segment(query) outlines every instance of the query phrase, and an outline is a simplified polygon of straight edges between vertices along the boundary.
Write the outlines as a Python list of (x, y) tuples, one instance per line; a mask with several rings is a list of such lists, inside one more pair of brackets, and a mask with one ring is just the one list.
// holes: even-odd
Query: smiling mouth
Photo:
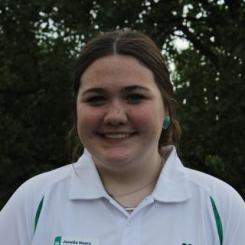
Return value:
[(101, 133), (98, 135), (104, 138), (113, 139), (123, 139), (131, 137), (133, 135), (135, 135), (135, 133)]

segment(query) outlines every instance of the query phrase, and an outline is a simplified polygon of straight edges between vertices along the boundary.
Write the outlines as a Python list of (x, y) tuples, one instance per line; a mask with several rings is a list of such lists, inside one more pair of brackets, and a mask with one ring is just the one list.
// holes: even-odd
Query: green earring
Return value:
[(171, 120), (169, 116), (165, 116), (163, 123), (163, 129), (165, 129), (165, 130), (169, 128), (171, 121)]

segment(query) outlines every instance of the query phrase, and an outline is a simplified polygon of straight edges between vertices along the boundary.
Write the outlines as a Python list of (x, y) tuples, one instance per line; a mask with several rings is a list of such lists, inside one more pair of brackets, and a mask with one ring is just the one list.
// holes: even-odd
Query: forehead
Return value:
[(93, 62), (85, 71), (81, 77), (81, 87), (86, 88), (97, 86), (103, 87), (106, 86), (129, 86), (134, 85), (152, 87), (156, 87), (154, 76), (151, 70), (149, 69), (134, 57), (125, 55), (110, 55), (98, 59)]

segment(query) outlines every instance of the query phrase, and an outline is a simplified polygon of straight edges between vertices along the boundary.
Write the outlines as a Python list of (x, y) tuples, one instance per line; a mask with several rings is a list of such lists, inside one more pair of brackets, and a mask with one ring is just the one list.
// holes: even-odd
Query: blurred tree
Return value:
[[(148, 34), (156, 41), (168, 60), (170, 67), (176, 67), (171, 71), (178, 101), (178, 113), (183, 130), (183, 137), (180, 147), (181, 154), (185, 162), (190, 166), (213, 174), (231, 183), (244, 197), (245, 193), (244, 173), (245, 169), (243, 162), (245, 158), (244, 111), (245, 101), (244, 96), (244, 40), (245, 2), (240, 0), (226, 1), (203, 0), (195, 1), (182, 0), (174, 1), (148, 0), (117, 0), (111, 1), (93, 0), (73, 1), (63, 0), (55, 1), (0, 0), (0, 163), (0, 207), (4, 204), (14, 190), (24, 181), (35, 174), (63, 165), (69, 161), (66, 152), (66, 135), (72, 123), (71, 117), (72, 107), (72, 69), (75, 57), (78, 55), (86, 40), (100, 31), (105, 31), (123, 28), (130, 28), (140, 30)], [(184, 40), (188, 47), (180, 49), (174, 44), (179, 40)]]
[[(176, 52), (173, 56), (176, 66), (175, 82), (176, 90), (179, 100), (183, 103), (180, 114), (181, 120), (183, 127), (182, 151), (184, 159), (193, 167), (209, 172), (227, 181), (239, 190), (241, 194), (245, 197), (245, 167), (244, 163), (245, 153), (245, 128), (244, 124), (245, 116), (245, 101), (244, 97), (245, 89), (244, 79), (245, 75), (245, 53), (244, 49), (245, 43), (245, 36), (244, 27), (245, 16), (244, 1), (227, 1), (223, 4), (222, 1), (200, 1), (200, 3), (195, 2), (200, 8), (200, 13), (196, 12), (197, 6), (192, 5), (187, 12), (187, 17), (191, 19), (197, 18), (196, 22), (188, 22), (183, 26), (179, 26), (184, 35), (191, 43), (189, 48), (181, 53)], [(206, 163), (201, 166), (200, 163)]]

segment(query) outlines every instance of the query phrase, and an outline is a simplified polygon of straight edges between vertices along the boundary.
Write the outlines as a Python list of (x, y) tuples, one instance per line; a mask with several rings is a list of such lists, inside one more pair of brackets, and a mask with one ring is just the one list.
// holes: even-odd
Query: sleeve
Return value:
[(227, 207), (221, 211), (223, 211), (224, 221), (224, 228), (223, 226), (224, 238), (223, 245), (229, 245), (233, 244), (240, 245), (244, 245), (245, 237), (245, 203), (244, 201), (238, 193), (232, 189), (232, 193), (229, 196), (227, 203), (228, 203), (228, 207)]
[(25, 183), (20, 187), (17, 190), (9, 200), (3, 208), (0, 213), (0, 235), (1, 241), (4, 241), (4, 244), (21, 245), (31, 245), (32, 238), (34, 231), (34, 215), (35, 211), (33, 209), (34, 206), (32, 200), (32, 193), (30, 188), (30, 184)]
[(219, 239), (219, 245), (244, 245), (245, 237), (245, 202), (235, 189), (226, 183), (222, 181), (217, 181), (213, 186), (213, 188), (211, 200), (213, 212), (213, 216), (216, 224), (216, 231), (218, 235)]

